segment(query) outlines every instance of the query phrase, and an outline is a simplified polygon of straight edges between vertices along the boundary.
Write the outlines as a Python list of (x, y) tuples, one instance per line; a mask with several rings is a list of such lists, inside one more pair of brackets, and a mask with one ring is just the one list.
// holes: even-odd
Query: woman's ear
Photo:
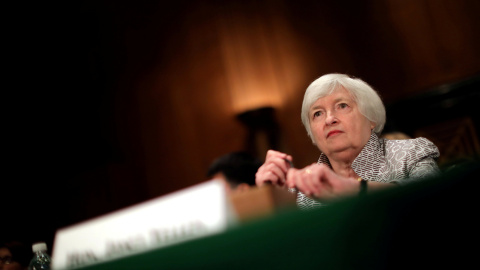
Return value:
[(376, 125), (374, 122), (371, 122), (371, 130), (375, 130), (374, 129)]

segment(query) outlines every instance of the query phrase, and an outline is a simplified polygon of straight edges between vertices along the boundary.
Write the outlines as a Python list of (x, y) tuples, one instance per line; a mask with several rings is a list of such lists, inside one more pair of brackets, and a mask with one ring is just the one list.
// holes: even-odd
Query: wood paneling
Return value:
[[(277, 107), (276, 116), (282, 132), (280, 150), (290, 153), (299, 167), (315, 162), (319, 153), (308, 138), (300, 120), (300, 109), (304, 91), (310, 82), (325, 73), (336, 72), (346, 73), (362, 78), (376, 88), (387, 103), (418, 94), (439, 85), (480, 74), (480, 2), (475, 0), (459, 0), (279, 1), (269, 0), (222, 1), (207, 0), (203, 1), (174, 1), (166, 4), (162, 1), (84, 1), (78, 6), (63, 6), (64, 13), (55, 13), (50, 9), (30, 17), (38, 46), (23, 51), (30, 69), (24, 67), (21, 73), (31, 80), (15, 93), (30, 89), (31, 97), (39, 97), (34, 101), (22, 106), (29, 117), (18, 117), (18, 123), (31, 123), (45, 132), (32, 139), (24, 125), (16, 124), (16, 140), (25, 142), (22, 153), (32, 154), (48, 148), (49, 158), (28, 159), (17, 153), (14, 160), (19, 167), (35, 165), (52, 184), (67, 188), (70, 181), (83, 186), (76, 199), (85, 199), (88, 203), (72, 202), (67, 195), (61, 197), (64, 206), (75, 205), (80, 213), (59, 223), (66, 224), (174, 191), (205, 180), (206, 169), (214, 158), (227, 152), (245, 149), (244, 141), (248, 130), (234, 118), (239, 111), (268, 102)], [(246, 104), (260, 94), (263, 103)], [(96, 210), (89, 210), (96, 202), (104, 205)], [(51, 163), (62, 169), (52, 174)], [(25, 172), (22, 177), (30, 178), (35, 172)], [(47, 129), (42, 119), (47, 119), (52, 123)], [(34, 191), (26, 191), (30, 198)]]

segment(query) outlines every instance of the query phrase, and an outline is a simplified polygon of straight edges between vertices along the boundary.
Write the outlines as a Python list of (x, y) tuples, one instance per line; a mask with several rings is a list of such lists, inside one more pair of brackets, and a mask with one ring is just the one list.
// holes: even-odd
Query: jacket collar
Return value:
[[(352, 168), (356, 174), (363, 178), (363, 179), (371, 181), (379, 174), (380, 166), (386, 162), (383, 158), (384, 147), (383, 142), (376, 134), (377, 133), (372, 132), (370, 137), (363, 149), (355, 159), (352, 164)], [(332, 168), (328, 158), (323, 152), (318, 159), (318, 164), (325, 164), (331, 168)]]

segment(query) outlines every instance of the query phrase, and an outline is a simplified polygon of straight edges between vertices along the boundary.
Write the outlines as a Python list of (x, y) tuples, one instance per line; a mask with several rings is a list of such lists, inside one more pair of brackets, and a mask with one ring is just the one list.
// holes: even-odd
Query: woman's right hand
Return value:
[(273, 150), (268, 150), (264, 164), (259, 168), (257, 172), (255, 181), (257, 186), (261, 186), (267, 183), (269, 183), (280, 186), (284, 186), (286, 179), (287, 172), (290, 167), (289, 163), (285, 159), (292, 161), (292, 156)]

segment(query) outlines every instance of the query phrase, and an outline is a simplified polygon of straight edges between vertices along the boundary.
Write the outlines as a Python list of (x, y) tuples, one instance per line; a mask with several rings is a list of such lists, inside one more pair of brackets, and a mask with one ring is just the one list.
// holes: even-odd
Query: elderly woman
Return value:
[(391, 140), (379, 138), (386, 120), (385, 108), (379, 96), (374, 89), (362, 80), (342, 74), (326, 74), (310, 84), (305, 93), (302, 107), (301, 118), (309, 136), (321, 152), (318, 162), (301, 169), (292, 168), (289, 164), (293, 160), (291, 156), (277, 151), (268, 150), (265, 162), (256, 173), (256, 184), (260, 186), (268, 182), (275, 185), (287, 187), (297, 191), (297, 204), (302, 209), (314, 208), (329, 200), (363, 192), (370, 190), (406, 183), (434, 175), (439, 172), (436, 160), (439, 156), (438, 148), (426, 138), (403, 140)]

